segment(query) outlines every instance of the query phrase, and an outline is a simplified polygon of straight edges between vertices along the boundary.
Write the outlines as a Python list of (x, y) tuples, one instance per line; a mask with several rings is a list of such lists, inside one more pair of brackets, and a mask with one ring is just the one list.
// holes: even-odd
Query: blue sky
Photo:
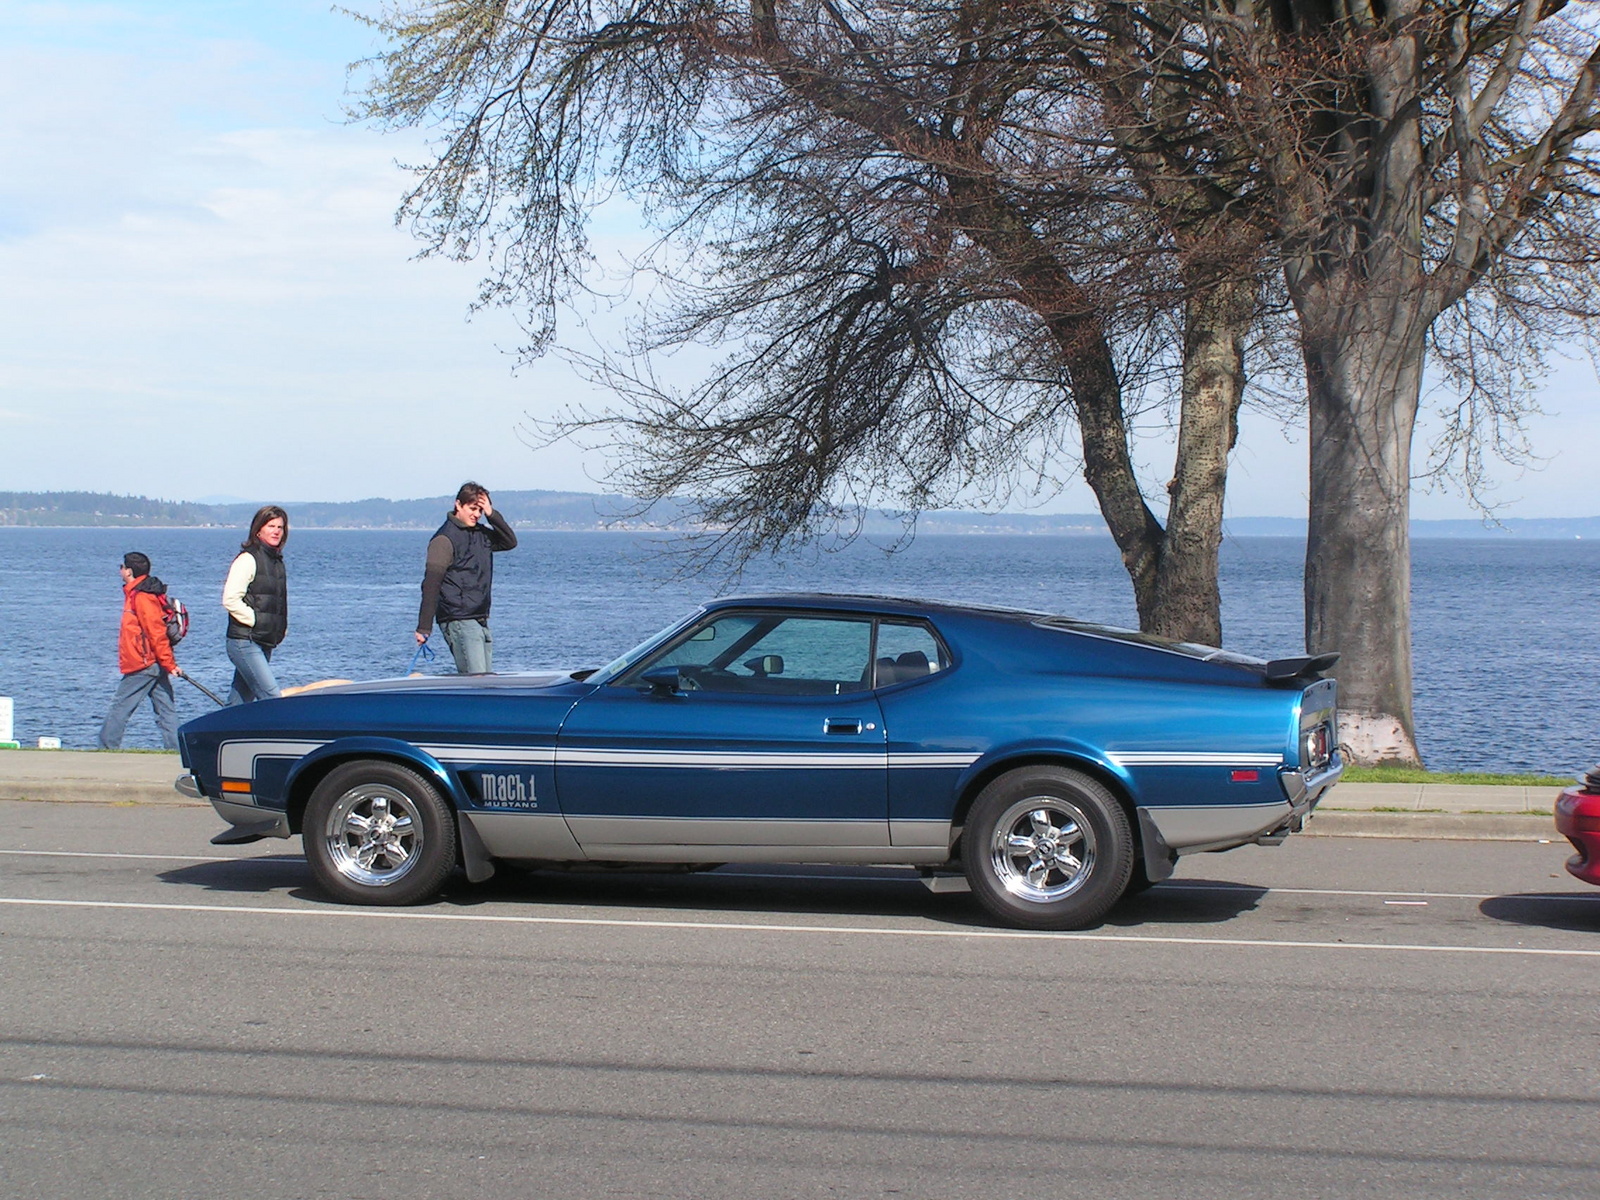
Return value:
[[(377, 49), (370, 29), (317, 0), (152, 0), (142, 3), (7, 3), (0, 6), (0, 293), (0, 490), (105, 490), (186, 499), (223, 495), (288, 501), (444, 494), (471, 476), (493, 487), (598, 489), (606, 461), (567, 446), (532, 450), (516, 435), (527, 416), (601, 398), (557, 356), (514, 370), (519, 330), (506, 312), (468, 314), (480, 268), (414, 258), (417, 246), (392, 220), (408, 178), (394, 163), (422, 157), (422, 140), (345, 123), (347, 65)], [(1539, 400), (1549, 414), (1530, 426), (1543, 469), (1499, 471), (1501, 515), (1527, 517), (1597, 514), (1589, 466), (1600, 459), (1600, 415), (1594, 371), (1586, 361), (1557, 367)], [(1229, 484), (1233, 515), (1304, 514), (1304, 434), (1257, 417), (1247, 420)], [(577, 345), (615, 332), (616, 316), (596, 311), (570, 314), (562, 333)], [(1416, 495), (1417, 517), (1471, 516), (1462, 497), (1447, 491)], [(1170, 451), (1159, 437), (1141, 448), (1153, 495), (1170, 469)], [(1080, 482), (1044, 505), (1045, 511), (1093, 511), (1093, 498)]]

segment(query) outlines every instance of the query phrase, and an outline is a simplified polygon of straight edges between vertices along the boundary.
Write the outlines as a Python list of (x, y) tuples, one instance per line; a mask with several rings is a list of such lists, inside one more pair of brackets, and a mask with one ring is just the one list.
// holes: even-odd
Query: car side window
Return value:
[(627, 685), (636, 685), (644, 672), (669, 667), (711, 668), (726, 653), (737, 655), (738, 646), (749, 644), (757, 636), (762, 625), (762, 619), (752, 614), (723, 614), (703, 622), (661, 654), (649, 659), (617, 682)]
[(919, 622), (880, 621), (878, 629), (876, 656), (874, 666), (874, 687), (882, 687), (924, 677), (949, 667), (949, 661), (940, 642), (929, 627)]
[(678, 668), (679, 686), (685, 690), (785, 696), (840, 694), (869, 689), (871, 672), (872, 618), (828, 617), (805, 615), (736, 613), (714, 615), (666, 650), (615, 681), (622, 686), (638, 686), (645, 673), (671, 667)]

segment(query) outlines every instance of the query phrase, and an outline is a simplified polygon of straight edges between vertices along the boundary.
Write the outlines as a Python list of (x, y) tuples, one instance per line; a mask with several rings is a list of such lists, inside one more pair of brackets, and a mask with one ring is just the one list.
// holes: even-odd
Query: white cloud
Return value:
[[(591, 487), (584, 462), (569, 450), (531, 453), (513, 434), (526, 409), (542, 410), (587, 391), (562, 363), (542, 362), (513, 377), (510, 356), (521, 335), (505, 312), (465, 319), (479, 267), (412, 259), (418, 246), (392, 223), (407, 177), (392, 164), (417, 146), (351, 126), (195, 130), (174, 117), (173, 106), (188, 93), (113, 75), (118, 61), (91, 55), (99, 98), (112, 112), (101, 125), (80, 124), (94, 105), (82, 98), (66, 122), (21, 140), (31, 173), (3, 195), (9, 233), (0, 247), (0, 395), (6, 428), (0, 470), (9, 489), (83, 488), (189, 495), (220, 491), (302, 499), (424, 494), (452, 490), (468, 474), (494, 479), (498, 486)], [(109, 98), (126, 87), (135, 94), (120, 110)], [(62, 67), (35, 69), (35, 84)]]

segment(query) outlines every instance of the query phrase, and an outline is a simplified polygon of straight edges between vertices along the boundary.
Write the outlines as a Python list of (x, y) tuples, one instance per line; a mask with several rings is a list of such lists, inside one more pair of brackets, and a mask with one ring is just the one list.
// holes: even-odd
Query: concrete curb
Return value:
[(178, 753), (135, 753), (108, 751), (0, 751), (0, 799), (58, 803), (79, 802), (138, 805), (193, 806), (197, 802), (176, 792), (172, 785), (183, 769)]
[(193, 800), (178, 793), (171, 785), (128, 784), (109, 781), (83, 780), (79, 781), (30, 781), (20, 784), (0, 783), (0, 801), (54, 803), (85, 803), (174, 807), (211, 807), (206, 803)]
[(1374, 812), (1319, 809), (1314, 813), (1300, 836), (1459, 840), (1492, 840), (1542, 842), (1560, 840), (1554, 828), (1552, 814)]

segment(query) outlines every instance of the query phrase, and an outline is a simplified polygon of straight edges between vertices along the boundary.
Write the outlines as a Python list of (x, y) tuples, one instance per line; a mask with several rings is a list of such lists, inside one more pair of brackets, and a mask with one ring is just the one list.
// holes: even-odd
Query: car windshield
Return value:
[(870, 687), (873, 619), (869, 616), (739, 611), (717, 613), (655, 655), (648, 654), (640, 664), (613, 682), (620, 686), (637, 685), (646, 673), (675, 667), (682, 685), (689, 690), (774, 695), (844, 694)]
[(1147, 646), (1201, 660), (1256, 666), (1264, 665), (1264, 660), (1255, 657), (1201, 644), (1175, 641), (1152, 634), (1063, 617), (1047, 617), (1034, 622), (1040, 627)]
[(684, 617), (651, 635), (602, 667), (591, 677), (591, 681), (598, 682), (609, 678), (663, 641), (689, 621), (699, 615), (703, 610), (697, 607)]

